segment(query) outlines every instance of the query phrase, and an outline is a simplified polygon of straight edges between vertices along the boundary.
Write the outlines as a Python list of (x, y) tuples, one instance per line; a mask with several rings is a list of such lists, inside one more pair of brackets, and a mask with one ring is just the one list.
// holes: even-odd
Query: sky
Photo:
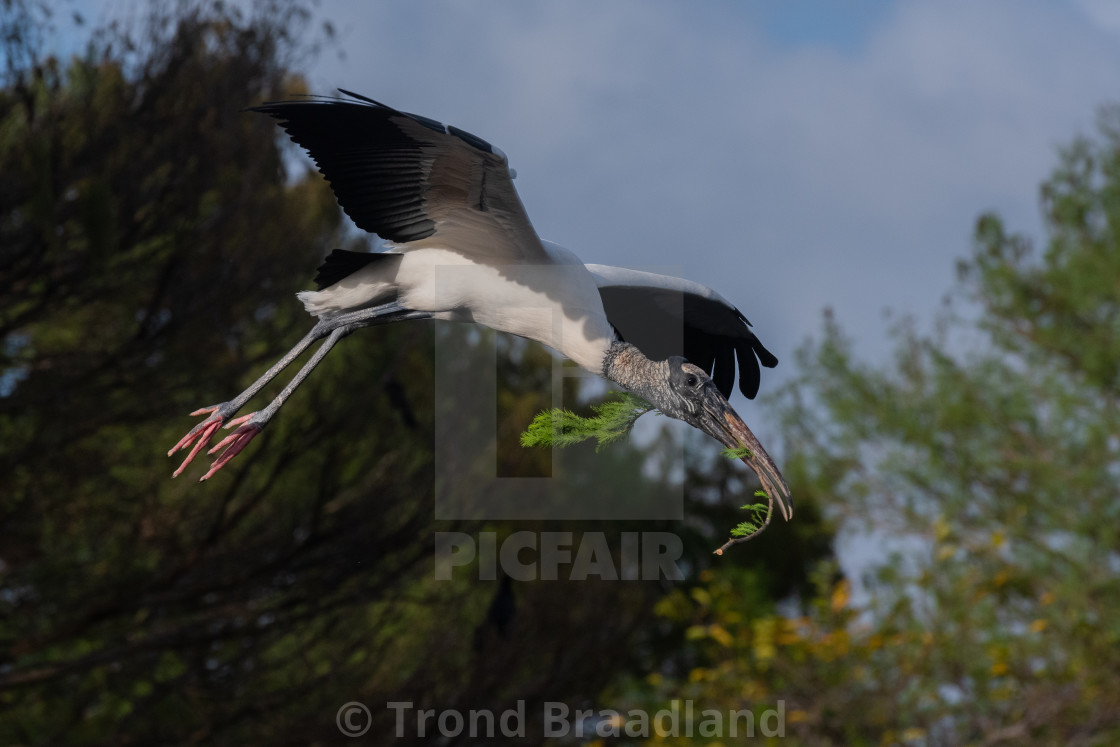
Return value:
[(888, 355), (884, 309), (929, 320), (954, 282), (955, 261), (970, 252), (972, 228), (981, 212), (995, 210), (1015, 229), (1039, 236), (1038, 186), (1057, 162), (1057, 149), (1077, 135), (1092, 134), (1098, 105), (1120, 98), (1120, 6), (1106, 2), (912, 0), (739, 2), (491, 2), (329, 2), (322, 9), (339, 30), (344, 59), (326, 51), (310, 71), (314, 91), (342, 87), (466, 129), (502, 147), (518, 172), (517, 187), (541, 236), (569, 247), (588, 262), (671, 269), (715, 288), (746, 312), (764, 343), (786, 361), (807, 336), (819, 332), (822, 310), (829, 306), (862, 353), (874, 358)]
[[(1120, 4), (1107, 0), (863, 0), (711, 0), (693, 3), (657, 0), (461, 1), (329, 0), (320, 3), (318, 18), (332, 22), (339, 36), (309, 67), (312, 91), (349, 88), (394, 106), (461, 127), (501, 147), (518, 173), (517, 186), (540, 236), (562, 244), (589, 262), (676, 271), (716, 289), (749, 317), (763, 342), (786, 362), (807, 337), (818, 332), (827, 306), (866, 357), (885, 359), (890, 349), (884, 310), (929, 321), (954, 282), (955, 261), (970, 252), (972, 228), (981, 212), (997, 211), (1011, 228), (1039, 237), (1038, 186), (1056, 164), (1058, 148), (1078, 135), (1092, 135), (1097, 107), (1120, 98)], [(82, 0), (71, 4), (92, 19), (136, 10), (134, 2)]]

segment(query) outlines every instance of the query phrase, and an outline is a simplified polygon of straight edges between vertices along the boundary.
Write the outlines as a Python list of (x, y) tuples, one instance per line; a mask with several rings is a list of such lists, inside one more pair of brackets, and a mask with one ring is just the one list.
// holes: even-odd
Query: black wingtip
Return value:
[(778, 363), (778, 359), (755, 338), (754, 345), (754, 350), (758, 358), (762, 365), (768, 368), (774, 368)]
[(752, 335), (750, 341), (744, 341), (737, 345), (735, 350), (739, 369), (739, 386), (741, 393), (749, 399), (753, 399), (759, 391), (761, 379), (761, 372), (760, 365), (769, 368), (775, 367), (779, 360), (759, 342), (757, 338)]
[(735, 374), (734, 351), (729, 347), (717, 349), (715, 355), (711, 361), (709, 374), (718, 391), (726, 398), (730, 397), (734, 388)]
[(758, 361), (751, 347), (744, 345), (738, 345), (735, 350), (739, 369), (739, 388), (741, 393), (749, 399), (754, 399), (759, 390), (761, 381), (761, 374)]

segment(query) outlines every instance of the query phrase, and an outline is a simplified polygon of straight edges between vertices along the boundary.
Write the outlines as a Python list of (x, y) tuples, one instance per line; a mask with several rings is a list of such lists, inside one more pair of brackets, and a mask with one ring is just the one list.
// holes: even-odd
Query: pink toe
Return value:
[(260, 427), (253, 425), (243, 425), (225, 438), (211, 453), (221, 446), (228, 443), (226, 450), (215, 460), (210, 469), (199, 481), (205, 481), (223, 467), (246, 447), (252, 439), (261, 431)]

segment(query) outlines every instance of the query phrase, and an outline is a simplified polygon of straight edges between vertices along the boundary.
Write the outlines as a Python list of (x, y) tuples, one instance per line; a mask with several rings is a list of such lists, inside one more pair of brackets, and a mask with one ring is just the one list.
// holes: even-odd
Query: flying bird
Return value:
[[(221, 427), (236, 429), (207, 452), (219, 454), (201, 480), (207, 480), (246, 447), (338, 341), (359, 328), (417, 318), (470, 322), (542, 342), (587, 369), (646, 399), (665, 415), (685, 421), (732, 449), (746, 449), (745, 459), (788, 521), (793, 512), (789, 489), (777, 466), (729, 403), (738, 364), (738, 388), (748, 399), (757, 395), (761, 366), (774, 367), (778, 360), (758, 340), (744, 314), (712, 289), (688, 280), (622, 268), (582, 263), (572, 252), (538, 237), (513, 185), (514, 174), (503, 151), (466, 131), (339, 89), (343, 97), (316, 96), (264, 104), (250, 109), (273, 117), (295, 142), (306, 150), (330, 184), (341, 207), (359, 228), (382, 237), (387, 248), (377, 253), (336, 250), (324, 260), (315, 279), (318, 289), (297, 294), (316, 321), (311, 331), (243, 393), (225, 403), (196, 410), (192, 415), (208, 415), (169, 451), (191, 450), (174, 475), (180, 474)], [(270, 405), (257, 412), (234, 417), (255, 394), (312, 345), (322, 340), (320, 347)]]

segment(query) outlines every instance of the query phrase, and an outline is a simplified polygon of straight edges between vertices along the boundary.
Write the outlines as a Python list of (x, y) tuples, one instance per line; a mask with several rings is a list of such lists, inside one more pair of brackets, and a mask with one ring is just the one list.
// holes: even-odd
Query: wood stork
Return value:
[[(772, 368), (778, 361), (757, 339), (744, 315), (715, 291), (684, 279), (607, 266), (585, 264), (567, 250), (538, 238), (513, 185), (514, 174), (503, 151), (469, 132), (341, 90), (346, 98), (318, 96), (263, 104), (251, 110), (274, 117), (296, 143), (306, 149), (330, 184), (342, 208), (357, 226), (386, 240), (387, 250), (379, 253), (334, 251), (317, 271), (317, 290), (297, 294), (317, 322), (309, 333), (259, 379), (233, 400), (192, 412), (209, 415), (170, 450), (191, 449), (174, 476), (180, 474), (221, 426), (237, 429), (207, 452), (221, 452), (201, 480), (206, 480), (230, 461), (263, 429), (297, 387), (341, 338), (362, 327), (412, 319), (467, 321), (539, 341), (591, 371), (648, 400), (663, 413), (697, 427), (729, 448), (747, 448), (745, 459), (788, 520), (793, 512), (788, 487), (776, 465), (728, 402), (738, 361), (740, 391), (750, 399), (758, 392), (761, 365)], [(326, 339), (282, 392), (264, 410), (233, 418), (249, 399), (315, 342)]]

